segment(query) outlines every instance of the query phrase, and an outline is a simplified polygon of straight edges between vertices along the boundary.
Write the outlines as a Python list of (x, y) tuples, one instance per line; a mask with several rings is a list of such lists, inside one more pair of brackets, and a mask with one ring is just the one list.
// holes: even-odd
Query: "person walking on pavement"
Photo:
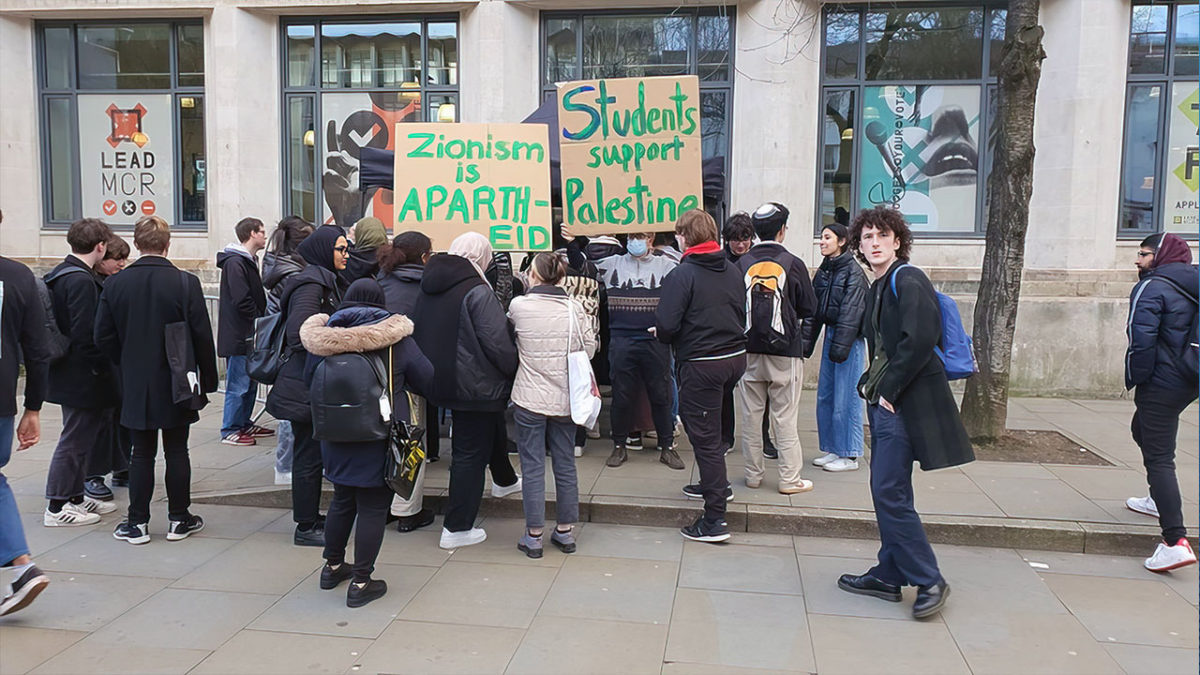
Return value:
[(62, 406), (63, 428), (48, 469), (46, 491), (48, 503), (42, 523), (48, 527), (75, 526), (97, 523), (101, 515), (116, 511), (114, 504), (92, 498), (85, 493), (86, 463), (98, 444), (108, 449), (105, 439), (111, 426), (112, 408), (118, 394), (116, 377), (111, 361), (97, 346), (93, 330), (103, 283), (92, 268), (103, 259), (112, 232), (104, 222), (94, 219), (82, 219), (72, 224), (66, 236), (72, 252), (44, 278), (51, 297), (55, 323), (60, 333), (69, 339), (69, 348), (64, 356), (50, 364), (47, 401)]
[(227, 445), (242, 446), (256, 445), (256, 438), (273, 436), (274, 432), (269, 429), (253, 424), (251, 418), (257, 395), (257, 384), (251, 380), (246, 369), (247, 339), (253, 336), (255, 320), (264, 314), (266, 307), (266, 297), (258, 266), (257, 255), (266, 245), (266, 233), (262, 220), (250, 217), (239, 220), (234, 230), (238, 243), (231, 243), (216, 255), (216, 265), (221, 271), (218, 312), (217, 356), (226, 358), (226, 386), (220, 442)]
[(865, 345), (861, 329), (869, 285), (865, 274), (848, 245), (848, 228), (838, 223), (829, 223), (821, 231), (820, 250), (824, 258), (812, 282), (817, 301), (815, 315), (803, 321), (804, 358), (811, 357), (822, 328), (824, 335), (816, 399), (816, 409), (819, 445), (822, 453), (812, 464), (830, 472), (854, 471), (858, 469), (858, 459), (863, 453), (863, 404), (856, 390), (858, 380), (865, 368)]
[(1163, 540), (1143, 565), (1150, 571), (1165, 572), (1197, 563), (1197, 559), (1186, 537), (1181, 497), (1175, 467), (1175, 453), (1180, 413), (1197, 399), (1196, 340), (1197, 313), (1200, 279), (1186, 241), (1174, 234), (1155, 234), (1143, 240), (1136, 256), (1140, 279), (1132, 291), (1127, 329), (1128, 345), (1125, 366), (1125, 388), (1134, 390), (1135, 411), (1131, 423), (1132, 436), (1141, 451), (1149, 485), (1149, 497), (1131, 497), (1126, 504), (1131, 510), (1158, 517)]
[(218, 377), (212, 331), (199, 278), (177, 268), (167, 259), (170, 242), (169, 225), (159, 216), (145, 216), (135, 224), (134, 243), (141, 253), (140, 258), (106, 283), (96, 312), (94, 332), (96, 344), (119, 366), (122, 385), (121, 423), (131, 430), (133, 449), (130, 464), (129, 506), (126, 520), (119, 524), (112, 535), (133, 545), (150, 541), (148, 526), (155, 481), (154, 468), (160, 430), (166, 467), (165, 479), (168, 502), (168, 541), (178, 541), (204, 528), (203, 519), (189, 511), (191, 471), (188, 447), (189, 427), (200, 419), (197, 411), (175, 403), (165, 337), (167, 324), (185, 322), (188, 327), (199, 381), (194, 384), (202, 394), (217, 391)]
[(721, 436), (721, 401), (726, 394), (734, 389), (746, 369), (745, 290), (742, 275), (736, 266), (729, 263), (716, 240), (718, 235), (715, 221), (705, 212), (694, 208), (681, 215), (675, 227), (676, 236), (683, 253), (682, 262), (664, 280), (652, 332), (659, 341), (673, 346), (678, 372), (680, 417), (692, 446), (700, 477), (699, 491), (704, 500), (704, 514), (681, 530), (682, 536), (696, 541), (717, 542), (728, 540), (730, 535), (725, 518), (726, 502), (733, 497), (726, 473), (725, 449)]
[(866, 305), (866, 328), (870, 365), (857, 387), (867, 401), (872, 442), (870, 485), (881, 541), (877, 564), (862, 575), (844, 574), (838, 580), (839, 589), (899, 603), (903, 584), (918, 587), (912, 613), (918, 619), (934, 616), (942, 609), (951, 591), (940, 570), (913, 501), (912, 466), (915, 459), (925, 471), (964, 464), (975, 458), (940, 358), (934, 353), (941, 336), (940, 306), (931, 282), (921, 270), (908, 265), (913, 239), (909, 225), (899, 211), (881, 206), (860, 212), (851, 225), (850, 248), (871, 267), (875, 277)]
[[(88, 496), (103, 501), (113, 500), (113, 492), (105, 482), (105, 478), (111, 471), (113, 487), (128, 486), (128, 464), (132, 446), (128, 430), (120, 424), (120, 405), (113, 408), (104, 442), (98, 442), (88, 456), (84, 489)], [(103, 282), (124, 268), (130, 255), (130, 247), (125, 240), (114, 234), (107, 243), (104, 258), (92, 268)]]

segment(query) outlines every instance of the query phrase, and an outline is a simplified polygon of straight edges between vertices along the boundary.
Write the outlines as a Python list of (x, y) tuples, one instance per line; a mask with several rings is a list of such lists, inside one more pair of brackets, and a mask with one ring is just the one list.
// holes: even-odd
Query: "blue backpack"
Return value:
[[(933, 349), (943, 364), (948, 380), (966, 379), (979, 371), (974, 358), (972, 338), (965, 330), (956, 302), (947, 295), (935, 290), (941, 316), (942, 333), (938, 345)], [(898, 298), (896, 279), (900, 269), (910, 265), (903, 263), (896, 268), (891, 277), (890, 284), (893, 295)]]

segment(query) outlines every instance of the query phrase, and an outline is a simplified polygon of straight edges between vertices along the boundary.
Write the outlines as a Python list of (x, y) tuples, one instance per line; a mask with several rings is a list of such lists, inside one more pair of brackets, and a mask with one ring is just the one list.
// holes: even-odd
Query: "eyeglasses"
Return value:
[(1143, 251), (1139, 251), (1138, 250), (1137, 255), (1140, 259), (1142, 257), (1153, 256), (1154, 254), (1153, 252)]
[(345, 254), (348, 250), (348, 246), (337, 246), (339, 247), (334, 247), (334, 251), (341, 254)]

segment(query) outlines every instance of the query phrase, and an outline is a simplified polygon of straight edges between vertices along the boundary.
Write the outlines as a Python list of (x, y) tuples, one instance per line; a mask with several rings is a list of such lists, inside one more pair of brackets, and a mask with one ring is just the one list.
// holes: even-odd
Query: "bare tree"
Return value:
[(984, 261), (974, 314), (974, 352), (981, 372), (968, 380), (962, 407), (962, 418), (970, 436), (979, 439), (995, 439), (1005, 434), (1012, 351), (1021, 284), (1033, 181), (1035, 100), (1045, 53), (1042, 46), (1044, 31), (1038, 22), (1040, 0), (1010, 0), (1006, 21), (1006, 31), (998, 79), (997, 127), (998, 131), (995, 159), (988, 183), (989, 197)]

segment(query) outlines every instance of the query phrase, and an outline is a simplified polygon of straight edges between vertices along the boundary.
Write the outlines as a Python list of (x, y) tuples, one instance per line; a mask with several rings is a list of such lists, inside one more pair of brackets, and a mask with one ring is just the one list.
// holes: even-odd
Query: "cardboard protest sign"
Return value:
[(557, 85), (559, 107), (557, 132), (561, 148), (563, 221), (576, 234), (600, 234), (672, 230), (679, 215), (690, 209), (702, 207), (702, 160), (698, 78), (694, 76), (608, 79), (566, 82)]
[(431, 238), (435, 250), (446, 250), (456, 236), (474, 230), (488, 237), (496, 251), (539, 251), (552, 249), (551, 225), (550, 162), (545, 124), (398, 123), (395, 129), (394, 225), (400, 230), (420, 230)]

